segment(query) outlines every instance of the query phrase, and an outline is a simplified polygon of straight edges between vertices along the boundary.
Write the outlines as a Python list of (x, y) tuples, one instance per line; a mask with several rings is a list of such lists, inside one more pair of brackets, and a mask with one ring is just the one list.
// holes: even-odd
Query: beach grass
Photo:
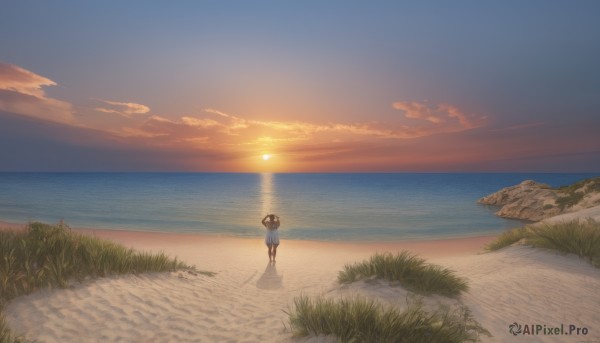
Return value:
[(581, 220), (552, 224), (543, 224), (533, 228), (531, 236), (526, 239), (526, 243), (536, 247), (557, 250), (564, 253), (572, 253), (587, 260), (595, 267), (600, 268), (600, 223), (590, 219), (588, 220)]
[(584, 196), (584, 192), (570, 192), (563, 196), (556, 199), (556, 203), (560, 210), (563, 211), (567, 208), (568, 208), (572, 207), (578, 203), (582, 200)]
[(557, 188), (560, 197), (556, 199), (556, 203), (562, 212), (566, 209), (570, 208), (577, 204), (583, 199), (586, 194), (588, 194), (600, 191), (600, 177), (595, 177), (580, 181), (571, 185)]
[(488, 331), (475, 321), (470, 312), (465, 306), (452, 310), (446, 307), (430, 313), (425, 310), (421, 299), (412, 300), (408, 299), (406, 308), (402, 311), (390, 306), (385, 306), (378, 302), (357, 296), (347, 299), (342, 298), (336, 300), (329, 298), (300, 296), (294, 298), (294, 307), (288, 312), (290, 327), (295, 336), (320, 335), (333, 335), (341, 342), (395, 342), (432, 343), (439, 342), (450, 343), (455, 342), (478, 341), (481, 334), (490, 335)]
[(343, 270), (338, 273), (338, 283), (349, 283), (364, 279), (376, 278), (394, 282), (399, 282), (402, 286), (411, 291), (422, 294), (438, 294), (448, 296), (456, 296), (463, 292), (468, 290), (468, 285), (466, 280), (455, 275), (452, 270), (436, 265), (428, 263), (423, 259), (416, 256), (407, 251), (403, 251), (394, 255), (390, 253), (375, 254), (368, 260), (350, 265), (345, 265)]
[(66, 287), (72, 280), (81, 281), (89, 277), (102, 277), (107, 275), (148, 272), (163, 272), (184, 269), (194, 271), (194, 267), (186, 265), (161, 253), (153, 254), (135, 251), (113, 242), (72, 232), (66, 224), (51, 225), (40, 223), (30, 223), (26, 231), (0, 231), (0, 250), (2, 254), (0, 261), (0, 292), (3, 300), (8, 300), (17, 296), (30, 293), (38, 289), (48, 287)]
[(7, 325), (4, 317), (0, 312), (0, 343), (24, 343), (25, 341), (22, 337), (14, 335), (10, 330)]
[(600, 177), (595, 177), (591, 178), (585, 179), (570, 185), (559, 187), (555, 189), (564, 193), (573, 193), (577, 191), (582, 191), (582, 188), (585, 187), (585, 192), (586, 194), (594, 192), (600, 191)]
[(502, 234), (485, 248), (490, 251), (497, 250), (510, 245), (523, 239), (523, 243), (534, 247), (550, 249), (559, 251), (563, 253), (572, 253), (587, 260), (595, 267), (600, 268), (600, 223), (588, 218), (587, 220), (575, 220), (566, 222), (552, 223), (546, 223), (530, 226), (510, 230)]
[(521, 227), (519, 228), (514, 228), (503, 232), (493, 241), (486, 245), (485, 250), (490, 251), (495, 251), (511, 245), (522, 240), (530, 235), (529, 228), (527, 227)]
[[(64, 288), (74, 281), (120, 274), (135, 274), (145, 272), (163, 272), (181, 270), (208, 275), (214, 275), (210, 272), (199, 271), (193, 266), (187, 265), (162, 253), (154, 254), (136, 251), (110, 241), (73, 232), (62, 222), (56, 225), (50, 225), (36, 222), (29, 224), (26, 230), (12, 230), (0, 231), (0, 307), (0, 311), (7, 301), (21, 295), (29, 294), (39, 289), (57, 287)], [(18, 342), (19, 340), (10, 335), (3, 318), (0, 321), (0, 342)]]

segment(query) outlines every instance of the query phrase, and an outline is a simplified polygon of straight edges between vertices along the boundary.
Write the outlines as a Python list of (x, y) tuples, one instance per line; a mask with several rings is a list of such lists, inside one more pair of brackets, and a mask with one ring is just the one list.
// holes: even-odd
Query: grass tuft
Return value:
[(524, 227), (520, 228), (514, 228), (506, 231), (502, 233), (493, 241), (486, 245), (485, 250), (489, 251), (493, 251), (498, 250), (511, 245), (522, 240), (523, 239), (529, 236), (529, 232), (528, 227)]
[(500, 249), (522, 239), (525, 244), (535, 247), (557, 250), (564, 253), (572, 253), (577, 255), (582, 258), (586, 259), (595, 267), (600, 268), (600, 223), (591, 219), (586, 220), (574, 220), (574, 221), (540, 225), (514, 229), (505, 232), (487, 246), (486, 249), (492, 251)]
[(581, 192), (570, 192), (572, 193), (568, 193), (564, 196), (560, 197), (556, 199), (556, 203), (560, 210), (563, 211), (575, 205), (580, 202), (583, 198), (585, 193)]
[(563, 186), (556, 189), (559, 193), (560, 197), (556, 199), (556, 203), (562, 212), (566, 209), (570, 208), (577, 204), (583, 199), (586, 194), (600, 192), (600, 177), (595, 177), (580, 181), (571, 185), (567, 186)]
[(455, 275), (453, 271), (443, 267), (427, 263), (424, 259), (418, 257), (406, 251), (393, 255), (391, 253), (377, 254), (373, 255), (370, 259), (353, 265), (346, 265), (343, 270), (338, 273), (338, 282), (343, 283), (349, 283), (363, 279), (367, 279), (373, 277), (390, 281), (397, 281), (405, 288), (414, 292), (425, 294), (439, 294), (447, 296), (456, 296), (468, 289), (467, 281)]
[(579, 220), (554, 224), (545, 224), (532, 228), (532, 235), (527, 239), (527, 243), (535, 247), (557, 250), (564, 253), (572, 253), (577, 255), (582, 258), (586, 259), (594, 266), (600, 269), (600, 223), (590, 219), (582, 221)]
[(25, 341), (22, 337), (16, 336), (12, 333), (10, 331), (6, 323), (4, 316), (0, 313), (0, 343), (24, 343)]
[(396, 342), (431, 343), (442, 342), (447, 343), (471, 341), (478, 341), (481, 334), (490, 336), (489, 332), (476, 322), (467, 307), (461, 307), (455, 310), (443, 308), (432, 313), (425, 312), (421, 299), (411, 301), (407, 299), (407, 306), (402, 312), (392, 307), (384, 306), (379, 302), (356, 296), (352, 298), (335, 300), (321, 297), (311, 298), (304, 296), (294, 297), (294, 307), (288, 314), (292, 331), (295, 336), (320, 335), (333, 335), (341, 342)]
[(38, 289), (48, 287), (66, 287), (72, 279), (80, 281), (87, 277), (100, 277), (117, 274), (172, 271), (180, 269), (194, 270), (194, 268), (186, 265), (176, 259), (172, 259), (163, 254), (152, 254), (135, 251), (113, 242), (72, 232), (69, 227), (63, 224), (51, 225), (40, 223), (31, 223), (26, 231), (0, 231), (0, 250), (2, 254), (0, 261), (0, 293), (4, 301), (11, 299), (19, 295), (30, 293)]
[(595, 192), (600, 191), (600, 177), (594, 177), (592, 178), (588, 178), (570, 185), (566, 186), (562, 186), (556, 189), (557, 190), (564, 193), (573, 193), (577, 191), (582, 191), (585, 187), (585, 193), (587, 194)]

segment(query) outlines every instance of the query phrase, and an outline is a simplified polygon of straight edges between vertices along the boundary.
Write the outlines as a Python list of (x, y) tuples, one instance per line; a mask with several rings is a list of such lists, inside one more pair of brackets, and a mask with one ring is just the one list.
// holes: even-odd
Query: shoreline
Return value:
[[(467, 255), (482, 252), (486, 244), (492, 241), (498, 235), (476, 235), (475, 236), (444, 238), (424, 238), (399, 240), (376, 241), (334, 240), (336, 241), (299, 239), (281, 239), (281, 248), (286, 249), (313, 247), (313, 248), (349, 250), (355, 252), (393, 251), (408, 250), (424, 257)], [(162, 243), (187, 245), (192, 244), (226, 244), (239, 244), (243, 245), (260, 243), (264, 245), (263, 241), (264, 237), (243, 237), (214, 234), (146, 231), (136, 231), (115, 229), (79, 228), (73, 227), (72, 231), (115, 241), (129, 247), (145, 250), (149, 247), (153, 250), (159, 249)], [(7, 229), (25, 229), (27, 223), (19, 224), (0, 220), (0, 230)]]

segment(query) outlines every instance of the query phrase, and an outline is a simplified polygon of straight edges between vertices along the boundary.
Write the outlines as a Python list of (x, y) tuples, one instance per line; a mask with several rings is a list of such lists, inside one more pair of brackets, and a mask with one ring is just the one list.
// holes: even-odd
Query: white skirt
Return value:
[(279, 239), (278, 230), (267, 230), (265, 238), (265, 244), (268, 245), (279, 245)]

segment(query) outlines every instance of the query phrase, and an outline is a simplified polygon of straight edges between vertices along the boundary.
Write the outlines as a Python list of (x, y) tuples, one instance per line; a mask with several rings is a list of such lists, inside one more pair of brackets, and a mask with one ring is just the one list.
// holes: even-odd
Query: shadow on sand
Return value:
[(257, 281), (257, 285), (256, 283), (257, 288), (271, 290), (283, 288), (283, 281), (282, 283), (283, 276), (278, 274), (276, 267), (274, 262), (269, 262), (264, 272), (261, 277)]

